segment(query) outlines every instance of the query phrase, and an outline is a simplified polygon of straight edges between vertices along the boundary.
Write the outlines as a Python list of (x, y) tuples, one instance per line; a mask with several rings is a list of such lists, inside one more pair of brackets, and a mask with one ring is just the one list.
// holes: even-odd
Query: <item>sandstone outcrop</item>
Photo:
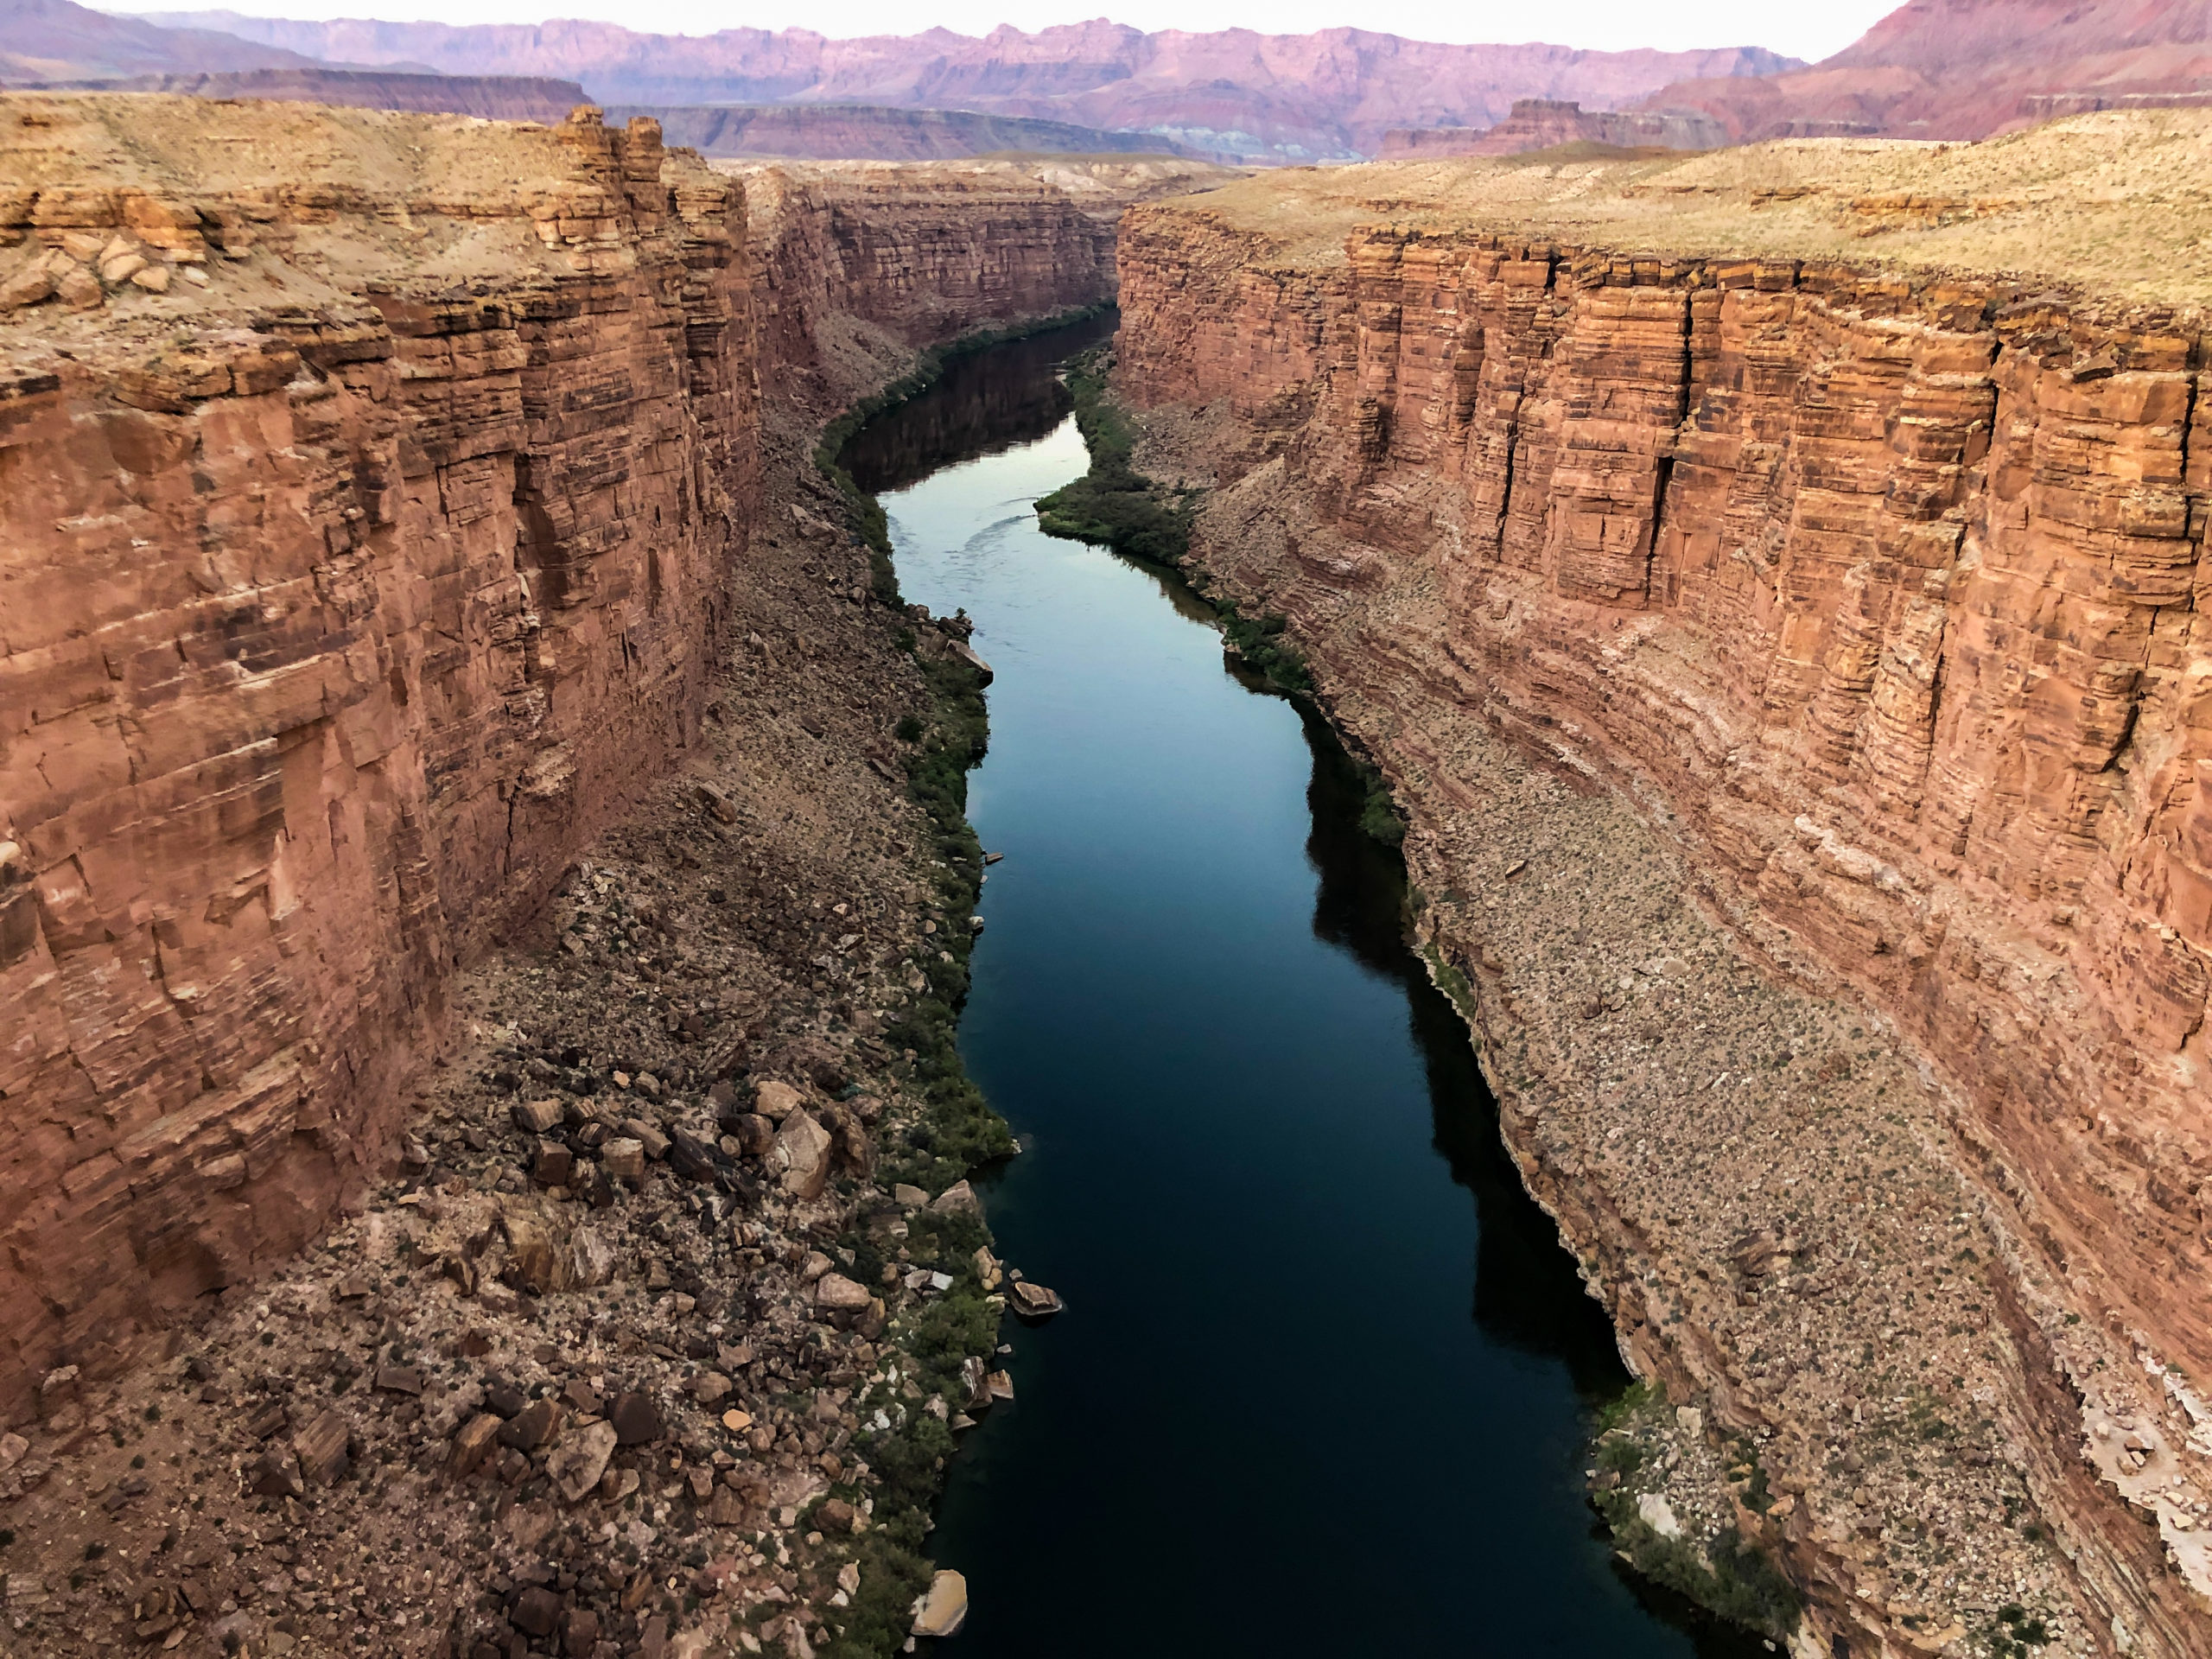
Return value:
[[(698, 741), (706, 686), (756, 516), (761, 381), (836, 400), (895, 371), (900, 343), (1104, 298), (1111, 222), (1033, 182), (958, 276), (960, 196), (912, 217), (867, 190), (808, 210), (817, 242), (748, 232), (746, 186), (663, 145), (650, 121), (612, 130), (588, 108), (552, 130), (266, 104), (19, 94), (0, 99), (0, 289), (6, 372), (0, 391), (0, 1168), (16, 1193), (0, 1277), (0, 1418), (22, 1420), (58, 1366), (107, 1375), (180, 1307), (267, 1267), (321, 1230), (384, 1160), (462, 964), (539, 906), (577, 854)], [(807, 311), (847, 353), (830, 371), (758, 273), (851, 314)]]
[[(1376, 753), (1413, 813), (1412, 857), (1440, 962), (1464, 969), (1515, 1149), (1614, 1309), (1631, 1357), (1758, 1441), (1792, 1519), (1751, 1516), (1815, 1588), (1818, 1629), (1906, 1651), (2012, 1583), (2045, 1596), (2079, 1651), (2208, 1651), (2202, 1525), (2212, 1463), (2194, 1378), (2212, 1373), (2212, 1325), (2194, 1288), (2209, 1265), (2206, 1003), (2212, 955), (2206, 726), (2204, 313), (2007, 278), (1827, 257), (1821, 214), (1794, 257), (1785, 232), (1746, 215), (1740, 257), (1713, 251), (1731, 198), (1716, 190), (1674, 247), (1658, 207), (1688, 162), (1661, 171), (1563, 169), (1542, 189), (1508, 172), (1374, 168), (1134, 210), (1123, 238), (1120, 387), (1151, 416), (1154, 471), (1217, 486), (1199, 532), (1205, 564), (1243, 599), (1287, 613), (1341, 720)], [(1914, 1389), (1980, 1417), (1946, 1463), (1888, 1488), (1868, 1446), (1904, 1444)], [(1980, 1562), (2012, 1479), (2065, 1541), (2064, 1555)], [(1802, 149), (1732, 161), (1784, 202), (1813, 195), (1836, 152)], [(1996, 195), (2033, 148), (1953, 156)], [(1532, 845), (1569, 880), (1523, 876)], [(1716, 1263), (1734, 1260), (1735, 1294), (1712, 1298)], [(1889, 1206), (1949, 1224), (1910, 1235)], [(1776, 976), (1732, 981), (1738, 949)], [(2158, 233), (2202, 235), (2202, 210)]]
[(1199, 164), (1139, 162), (1076, 168), (1046, 164), (1031, 171), (1004, 162), (754, 167), (722, 162), (760, 204), (765, 227), (758, 243), (764, 346), (785, 372), (810, 374), (852, 345), (844, 334), (851, 321), (873, 325), (898, 346), (918, 346), (976, 326), (1081, 309), (1111, 296), (1116, 226), (1124, 202), (1150, 184), (1178, 184)]

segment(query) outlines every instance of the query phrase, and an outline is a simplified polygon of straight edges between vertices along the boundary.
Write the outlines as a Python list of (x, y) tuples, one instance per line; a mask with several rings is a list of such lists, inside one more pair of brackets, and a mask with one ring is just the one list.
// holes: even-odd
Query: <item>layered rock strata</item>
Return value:
[[(0, 1278), (0, 1415), (22, 1421), (56, 1370), (111, 1373), (166, 1319), (297, 1249), (387, 1157), (410, 1082), (440, 1029), (456, 968), (540, 904), (578, 852), (698, 742), (705, 688), (759, 514), (760, 395), (810, 342), (763, 318), (741, 185), (662, 146), (651, 123), (611, 131), (588, 110), (552, 130), (264, 104), (219, 107), (174, 99), (13, 96), (0, 101), (0, 281), (7, 362), (0, 411), (0, 812), (1, 1168), (16, 1194)], [(1100, 298), (1104, 230), (1041, 188), (992, 225), (1037, 264), (1026, 288), (1001, 246), (995, 271), (939, 302), (880, 291), (910, 230), (850, 207), (840, 232), (873, 251), (823, 290), (865, 315), (903, 317), (913, 336)], [(864, 321), (838, 335), (874, 341), (810, 383), (820, 396), (849, 395), (901, 348)]]
[[(2212, 949), (2200, 605), (2207, 499), (2203, 317), (2011, 281), (1794, 257), (1674, 254), (1548, 233), (1532, 192), (1486, 232), (1427, 175), (1375, 168), (1329, 188), (1395, 213), (1327, 250), (1242, 204), (1138, 208), (1123, 235), (1121, 388), (1152, 415), (1154, 471), (1218, 486), (1200, 524), (1203, 559), (1241, 598), (1287, 613), (1341, 721), (1375, 752), (1412, 814), (1411, 854), (1439, 959), (1465, 970), (1510, 1141), (1615, 1314), (1637, 1367), (1756, 1446), (1764, 1502), (1735, 1508), (1811, 1592), (1814, 1634), (1897, 1653), (1982, 1639), (2000, 1605), (2028, 1604), (2076, 1651), (2207, 1652), (2212, 1425), (2190, 1380), (2212, 1368), (2203, 1306), (2207, 965)], [(1561, 199), (1603, 197), (1586, 170)]]
[(1062, 313), (1096, 304), (1112, 295), (1116, 224), (1126, 200), (1219, 172), (1196, 163), (1108, 163), (1084, 169), (979, 163), (750, 166), (720, 162), (760, 203), (766, 230), (759, 243), (763, 339), (781, 365), (808, 373), (861, 342), (855, 325), (896, 352), (977, 327)]

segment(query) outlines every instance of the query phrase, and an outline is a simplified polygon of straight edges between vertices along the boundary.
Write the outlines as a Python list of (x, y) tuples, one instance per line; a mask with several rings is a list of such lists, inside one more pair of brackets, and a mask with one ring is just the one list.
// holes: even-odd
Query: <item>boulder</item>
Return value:
[(939, 1638), (953, 1636), (963, 1626), (968, 1611), (968, 1593), (964, 1576), (955, 1570), (941, 1569), (935, 1573), (928, 1590), (915, 1604), (912, 1633), (916, 1637)]
[(507, 1421), (497, 1433), (499, 1443), (528, 1453), (558, 1439), (565, 1411), (559, 1401), (550, 1396), (535, 1401)]
[(771, 1166), (781, 1172), (781, 1185), (787, 1193), (805, 1202), (819, 1197), (826, 1185), (830, 1172), (830, 1136), (805, 1110), (791, 1112), (779, 1129), (770, 1155)]
[(608, 1419), (617, 1432), (619, 1445), (626, 1446), (658, 1442), (665, 1436), (666, 1427), (658, 1405), (647, 1395), (632, 1391), (617, 1396), (609, 1411)]
[(637, 1139), (624, 1137), (607, 1141), (601, 1150), (601, 1166), (608, 1177), (636, 1184), (643, 1180), (646, 1160), (644, 1144)]
[(723, 1122), (726, 1132), (738, 1144), (739, 1156), (764, 1157), (772, 1147), (776, 1131), (775, 1122), (764, 1115), (755, 1113), (733, 1114)]
[(979, 1357), (970, 1356), (963, 1361), (961, 1371), (962, 1405), (964, 1410), (972, 1412), (987, 1409), (992, 1402), (988, 1382), (988, 1370), (985, 1362)]
[(547, 1470), (564, 1501), (574, 1505), (594, 1491), (619, 1442), (619, 1434), (611, 1422), (601, 1421), (588, 1424), (548, 1457)]
[(1039, 1319), (1049, 1317), (1063, 1310), (1065, 1305), (1056, 1293), (1045, 1287), (1026, 1281), (1014, 1282), (1010, 1289), (1010, 1306), (1018, 1315), (1026, 1319)]
[(1682, 1529), (1667, 1498), (1662, 1494), (1648, 1492), (1639, 1496), (1637, 1503), (1637, 1516), (1658, 1535), (1667, 1539), (1679, 1539), (1682, 1535)]
[(711, 1182), (716, 1173), (715, 1152), (703, 1140), (684, 1128), (677, 1128), (672, 1133), (667, 1157), (671, 1168), (683, 1179), (696, 1182)]
[(540, 1638), (550, 1637), (555, 1630), (563, 1609), (562, 1599), (551, 1590), (540, 1585), (524, 1589), (517, 1599), (510, 1618), (515, 1627), (531, 1637)]
[(303, 1475), (318, 1485), (327, 1486), (335, 1483), (350, 1466), (350, 1426), (346, 1419), (336, 1410), (325, 1411), (293, 1436), (292, 1448)]
[(558, 1287), (556, 1282), (564, 1265), (544, 1224), (535, 1216), (518, 1211), (508, 1211), (500, 1217), (509, 1246), (512, 1273), (509, 1281), (542, 1294)]
[(485, 1460), (502, 1425), (501, 1417), (486, 1411), (472, 1417), (455, 1432), (448, 1457), (448, 1471), (458, 1478), (470, 1474)]
[(257, 1496), (279, 1498), (304, 1497), (306, 1487), (296, 1460), (288, 1450), (277, 1449), (266, 1452), (251, 1465), (247, 1472), (248, 1489)]
[(825, 1273), (815, 1286), (815, 1294), (817, 1305), (829, 1310), (858, 1313), (867, 1309), (872, 1300), (870, 1290), (839, 1273)]
[(943, 1214), (965, 1214), (982, 1218), (982, 1210), (980, 1201), (969, 1181), (963, 1179), (945, 1189), (929, 1206), (933, 1212)]
[(758, 1112), (776, 1122), (780, 1122), (804, 1106), (804, 1099), (800, 1091), (787, 1083), (771, 1080), (758, 1084), (755, 1103)]
[(0, 313), (40, 303), (54, 296), (57, 285), (54, 273), (42, 265), (22, 272), (4, 283), (0, 283)]
[(518, 1128), (532, 1136), (543, 1136), (563, 1121), (563, 1114), (560, 1102), (555, 1098), (515, 1103), (510, 1109), (511, 1119)]
[(79, 266), (72, 265), (57, 276), (55, 291), (63, 302), (76, 309), (86, 310), (98, 308), (105, 303), (105, 296), (99, 282), (91, 272)]

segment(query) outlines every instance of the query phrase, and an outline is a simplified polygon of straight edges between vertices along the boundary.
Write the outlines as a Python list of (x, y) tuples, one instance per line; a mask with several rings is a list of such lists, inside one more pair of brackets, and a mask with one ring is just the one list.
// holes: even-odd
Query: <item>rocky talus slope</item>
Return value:
[[(984, 1409), (1003, 1274), (958, 1174), (1005, 1145), (946, 1046), (979, 866), (955, 787), (981, 715), (961, 634), (887, 607), (810, 448), (823, 420), (944, 337), (1105, 298), (1112, 210), (1023, 178), (997, 192), (919, 170), (836, 195), (835, 173), (746, 184), (586, 109), (556, 128), (177, 98), (0, 97), (0, 1165), (13, 1198), (0, 1282), (0, 1612), (23, 1651), (459, 1652), (880, 1651), (907, 1631), (925, 1502), (963, 1411)], [(964, 261), (947, 219), (988, 215)], [(902, 268), (927, 273), (925, 291), (871, 286)]]
[(1658, 165), (1375, 167), (1274, 178), (1134, 211), (1122, 236), (1120, 391), (1145, 414), (1152, 474), (1208, 486), (1195, 556), (1244, 607), (1285, 613), (1337, 719), (1383, 766), (1407, 811), (1425, 937), (1477, 1026), (1514, 1150), (1619, 1324), (1624, 1352), (1681, 1409), (1645, 1413), (1598, 1477), (1639, 1560), (1725, 1554), (1726, 1528), (1771, 1548), (1807, 1596), (1806, 1652), (2212, 1652), (2212, 1408), (2208, 1408), (2206, 999), (2212, 948), (2212, 656), (2202, 636), (2209, 471), (2203, 263), (2164, 251), (2201, 243), (2212, 215), (2160, 162), (2212, 141), (2202, 116), (2088, 118), (1971, 150), (1800, 143)]

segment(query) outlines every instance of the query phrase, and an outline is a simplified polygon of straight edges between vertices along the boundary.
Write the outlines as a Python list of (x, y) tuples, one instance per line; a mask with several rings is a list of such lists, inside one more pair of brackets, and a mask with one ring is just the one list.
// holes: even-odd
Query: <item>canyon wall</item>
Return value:
[[(1122, 237), (1119, 386), (1161, 434), (1155, 455), (1219, 486), (1202, 544), (1243, 597), (1287, 612), (1328, 690), (1365, 701), (1360, 723), (1413, 812), (1417, 879), (1446, 898), (1429, 924), (1507, 1029), (1604, 1020), (1679, 966), (1594, 980), (1589, 1003), (1546, 1009), (1484, 944), (1480, 897), (1494, 912), (1515, 826), (1456, 732), (1474, 721), (1578, 785), (1607, 785), (1681, 855), (1713, 912), (1798, 976), (1877, 1009), (1960, 1104), (1947, 1132), (2033, 1294), (1991, 1280), (1998, 1306), (1949, 1330), (2000, 1338), (2010, 1376), (1974, 1397), (2013, 1397), (2010, 1452), (2063, 1532), (2083, 1599), (2161, 1651), (2205, 1651), (2202, 1602), (2167, 1600), (2141, 1526), (2091, 1492), (2084, 1459), (2155, 1522), (2195, 1465), (2205, 1411), (2183, 1378), (2212, 1375), (2212, 1322), (2201, 1294), (2212, 1209), (2205, 1019), (2212, 941), (2212, 652), (2203, 633), (2212, 454), (2203, 316), (2185, 308), (2125, 307), (2024, 283), (1788, 257), (1618, 253), (1562, 238), (1431, 227), (1387, 181), (1342, 185), (1397, 221), (1357, 227), (1335, 254), (1201, 200), (1134, 209)], [(1507, 1037), (1485, 1044), (1511, 1116), (1573, 1080), (1593, 1138), (1523, 1159), (1605, 1290), (1643, 1367), (1713, 1386), (1738, 1426), (1812, 1436), (1843, 1398), (1801, 1465), (1815, 1514), (1794, 1536), (1810, 1559), (1853, 1533), (1819, 1497), (1859, 1421), (1857, 1342), (1908, 1325), (1906, 1284), (1823, 1316), (1849, 1351), (1821, 1390), (1785, 1405), (1768, 1373), (1771, 1333), (1725, 1355), (1733, 1310), (1677, 1326), (1637, 1282), (1699, 1288), (1718, 1252), (1668, 1262), (1661, 1241), (1699, 1209), (1681, 1192), (1656, 1211), (1621, 1184), (1621, 1125), (1653, 1124), (1649, 1173), (1668, 1125), (1733, 1146), (1702, 1103), (1746, 1058), (1689, 1032), (1609, 1026), (1585, 1060), (1516, 1077)], [(1863, 1063), (1763, 1084), (1785, 1146)], [(1688, 1076), (1623, 1116), (1622, 1057), (1673, 1044)], [(2108, 1377), (2155, 1440), (2132, 1468), (2094, 1420)], [(1709, 1236), (1759, 1226), (1780, 1154), (1743, 1176)], [(1827, 1624), (1922, 1647), (1876, 1598)], [(1883, 1225), (1878, 1205), (1838, 1213), (1822, 1261)], [(1895, 1149), (1867, 1155), (1867, 1189), (1901, 1192), (1912, 1170)], [(2186, 1512), (2164, 1541), (2187, 1576), (2198, 1532)], [(1834, 1570), (1835, 1608), (1853, 1601), (1850, 1567)], [(1198, 410), (1206, 442), (1171, 441)], [(2093, 1627), (2088, 1651), (2128, 1649)]]
[(756, 239), (764, 346), (783, 370), (799, 374), (821, 372), (824, 360), (874, 350), (884, 377), (897, 373), (896, 353), (976, 328), (1084, 308), (1109, 299), (1114, 290), (1116, 225), (1124, 201), (1157, 173), (1179, 182), (1181, 167), (1137, 162), (1075, 171), (1047, 168), (1086, 194), (1081, 200), (1009, 164), (726, 166), (759, 204), (763, 231)]
[[(745, 187), (663, 145), (652, 122), (612, 131), (588, 109), (552, 130), (289, 105), (18, 94), (0, 100), (13, 144), (0, 175), (0, 1169), (12, 1194), (0, 1285), (0, 1421), (21, 1421), (73, 1367), (111, 1371), (175, 1311), (313, 1237), (379, 1163), (438, 1032), (454, 969), (537, 904), (577, 851), (693, 745), (731, 581), (742, 581), (761, 451), (761, 380), (778, 386), (809, 340), (773, 326), (748, 231), (821, 302), (901, 319), (912, 336), (1102, 298), (1103, 230), (1044, 190), (991, 221), (1004, 240), (1051, 267), (1032, 288), (1001, 267), (962, 286), (902, 236), (947, 237), (942, 226), (822, 207), (828, 242), (785, 244), (748, 223)], [(910, 259), (944, 289), (928, 301), (872, 287)], [(800, 269), (807, 251), (840, 255), (835, 276)]]

